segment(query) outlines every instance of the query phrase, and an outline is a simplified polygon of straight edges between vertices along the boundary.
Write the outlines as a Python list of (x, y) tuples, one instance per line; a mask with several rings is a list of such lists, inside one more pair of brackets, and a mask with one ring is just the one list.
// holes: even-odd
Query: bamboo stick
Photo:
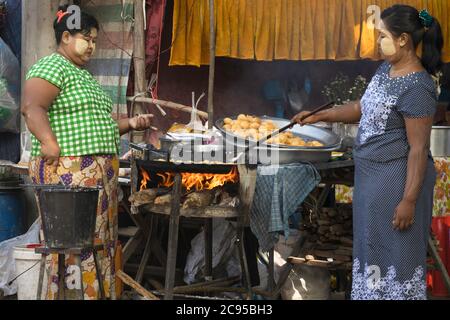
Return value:
[[(172, 109), (189, 113), (191, 113), (192, 109), (193, 108), (182, 104), (181, 104), (173, 102), (156, 99), (145, 97), (138, 97), (134, 99), (131, 97), (127, 98), (128, 101), (133, 101), (143, 103), (152, 104), (156, 105), (157, 104), (163, 107)], [(204, 119), (208, 119), (208, 113), (198, 110), (197, 113), (200, 117)]]
[[(145, 49), (144, 22), (143, 5), (143, 1), (139, 0), (134, 0), (134, 17), (135, 19), (133, 29), (133, 35), (134, 47), (133, 52), (134, 74), (134, 91), (135, 95), (146, 92), (146, 82)], [(146, 113), (143, 104), (140, 103), (132, 106), (131, 115)], [(143, 133), (137, 133), (131, 130), (130, 135), (130, 141), (135, 142), (142, 142), (143, 138)]]
[(208, 129), (212, 129), (214, 119), (213, 112), (213, 101), (214, 87), (215, 65), (216, 43), (215, 36), (216, 38), (215, 31), (215, 27), (214, 4), (214, 0), (209, 0), (210, 29), (210, 58), (209, 71), (208, 94)]

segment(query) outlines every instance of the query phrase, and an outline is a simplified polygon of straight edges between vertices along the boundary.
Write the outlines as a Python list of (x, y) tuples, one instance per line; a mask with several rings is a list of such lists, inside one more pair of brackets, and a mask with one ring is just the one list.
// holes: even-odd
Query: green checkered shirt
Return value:
[[(61, 150), (61, 156), (77, 156), (99, 154), (119, 154), (120, 138), (117, 122), (111, 117), (112, 107), (112, 100), (103, 90), (99, 84), (88, 71), (81, 69), (77, 67), (60, 54), (55, 53), (41, 59), (29, 70), (26, 79), (35, 78), (42, 78), (59, 88), (60, 92), (49, 109), (48, 114), (51, 127), (56, 137)], [(40, 156), (40, 143), (32, 134), (32, 156)]]

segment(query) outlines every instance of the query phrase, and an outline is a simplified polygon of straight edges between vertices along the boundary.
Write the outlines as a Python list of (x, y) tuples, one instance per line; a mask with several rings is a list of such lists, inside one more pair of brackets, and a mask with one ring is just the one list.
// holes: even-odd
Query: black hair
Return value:
[[(83, 12), (80, 12), (80, 29), (73, 28), (69, 28), (67, 21), (71, 16), (71, 13), (64, 15), (58, 22), (58, 16), (54, 21), (53, 26), (55, 34), (56, 41), (58, 45), (61, 43), (63, 32), (68, 31), (72, 35), (79, 33), (86, 35), (90, 33), (92, 28), (99, 30), (99, 24), (95, 17)], [(64, 6), (60, 6), (58, 10), (63, 10), (61, 11), (66, 12), (69, 6), (65, 4)]]
[(421, 41), (423, 41), (422, 63), (425, 69), (431, 74), (437, 74), (440, 70), (442, 66), (442, 51), (444, 43), (441, 27), (437, 19), (433, 17), (430, 17), (432, 21), (425, 27), (417, 9), (411, 6), (405, 5), (395, 5), (382, 12), (381, 17), (387, 28), (394, 36), (399, 37), (402, 33), (406, 33), (410, 35), (412, 39), (415, 48), (417, 48)]

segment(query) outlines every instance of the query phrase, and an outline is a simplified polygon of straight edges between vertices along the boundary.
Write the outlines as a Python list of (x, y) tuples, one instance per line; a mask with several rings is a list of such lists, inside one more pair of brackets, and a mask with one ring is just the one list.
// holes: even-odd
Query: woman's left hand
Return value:
[(128, 119), (129, 127), (131, 130), (135, 130), (140, 131), (150, 128), (152, 123), (153, 114), (142, 114)]
[(415, 203), (412, 202), (407, 200), (402, 200), (396, 208), (395, 211), (393, 219), (393, 224), (394, 230), (404, 231), (411, 227), (411, 226), (414, 222), (415, 208)]

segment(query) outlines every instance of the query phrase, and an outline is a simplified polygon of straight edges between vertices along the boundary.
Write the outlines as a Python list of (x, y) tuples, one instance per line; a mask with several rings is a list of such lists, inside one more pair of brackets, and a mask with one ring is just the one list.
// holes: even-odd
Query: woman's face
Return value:
[(402, 48), (402, 39), (395, 37), (386, 27), (383, 21), (381, 21), (379, 27), (379, 35), (377, 43), (383, 58), (384, 59), (392, 63), (393, 62), (400, 59)]
[(95, 51), (96, 44), (97, 38), (97, 29), (92, 28), (89, 34), (85, 34), (79, 33), (72, 35), (66, 31), (63, 35), (62, 43), (63, 43), (65, 47), (64, 50), (71, 60), (78, 66), (82, 66), (88, 63)]

